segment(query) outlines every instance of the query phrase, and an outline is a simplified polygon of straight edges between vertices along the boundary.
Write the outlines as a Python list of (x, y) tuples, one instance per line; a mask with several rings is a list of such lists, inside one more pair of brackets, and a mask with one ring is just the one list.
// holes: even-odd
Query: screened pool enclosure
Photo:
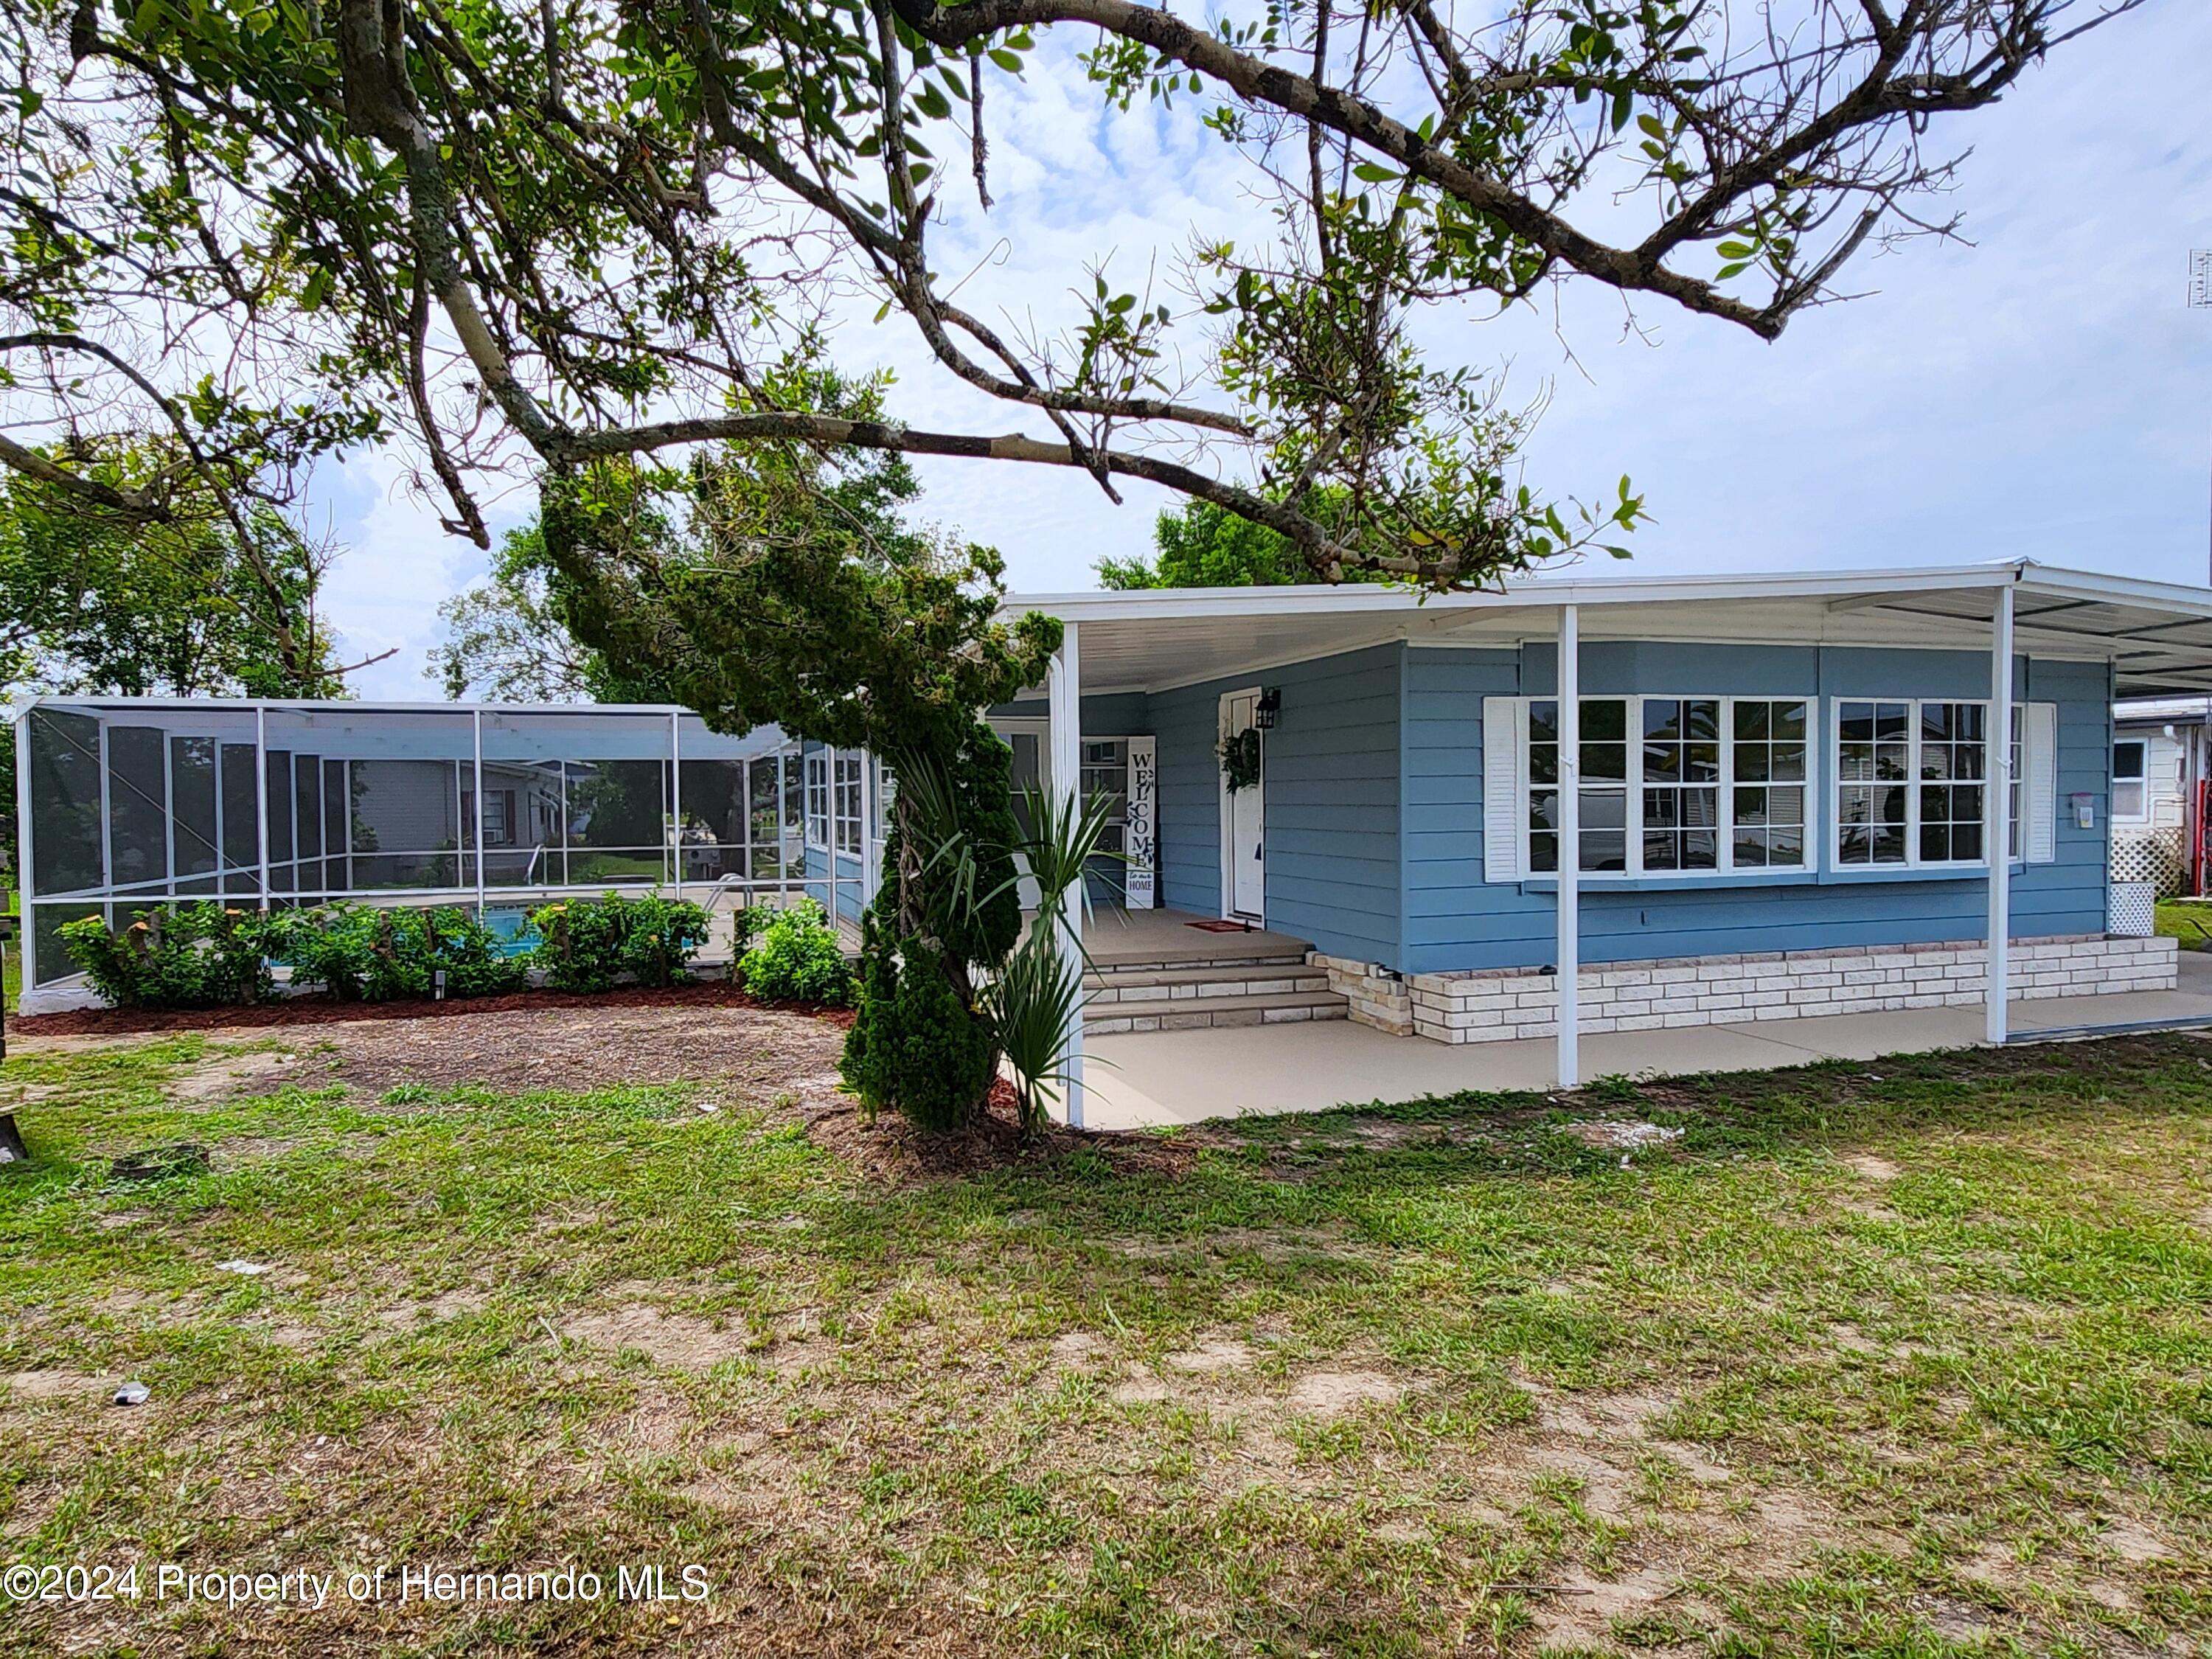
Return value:
[(505, 933), (520, 933), (526, 908), (557, 894), (659, 889), (720, 913), (809, 892), (834, 910), (851, 910), (855, 896), (831, 890), (840, 860), (806, 862), (807, 781), (799, 745), (774, 727), (726, 737), (687, 711), (660, 706), (549, 706), (46, 698), (17, 717), (19, 827), (27, 992), (63, 986), (74, 973), (55, 933), (61, 924), (95, 912), (118, 921), (145, 905), (215, 896), (248, 908), (351, 899), (391, 905), (467, 904)]

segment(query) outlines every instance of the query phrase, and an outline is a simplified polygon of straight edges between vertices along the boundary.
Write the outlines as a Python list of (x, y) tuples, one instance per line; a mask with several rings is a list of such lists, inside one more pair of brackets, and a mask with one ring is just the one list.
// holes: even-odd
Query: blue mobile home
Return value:
[[(1376, 587), (1157, 591), (1010, 598), (1006, 608), (1059, 616), (1069, 636), (1049, 688), (992, 714), (1025, 765), (1058, 788), (1120, 786), (1133, 854), (1129, 910), (1093, 921), (1095, 939), (1152, 940), (1155, 969), (1196, 951), (1172, 925), (1217, 939), (1224, 921), (1291, 940), (1340, 1005), (1247, 1008), (1257, 1019), (1350, 1017), (1400, 1033), (1458, 1042), (1540, 1035), (1559, 1037), (1569, 1072), (1574, 1033), (1985, 1000), (1992, 973), (2017, 996), (2171, 986), (2172, 950), (2109, 915), (2107, 840), (2114, 696), (2212, 687), (2212, 594), (2014, 563), (1917, 571), (1656, 579), (1577, 573), (1441, 598)], [(1091, 1010), (1094, 1031), (1176, 1026), (1173, 988), (1155, 1013), (1115, 1000)]]

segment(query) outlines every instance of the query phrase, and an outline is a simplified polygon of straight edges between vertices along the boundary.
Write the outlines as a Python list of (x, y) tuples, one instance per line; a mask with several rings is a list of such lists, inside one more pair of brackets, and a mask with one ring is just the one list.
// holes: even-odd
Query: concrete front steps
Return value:
[(1308, 964), (1304, 951), (1264, 951), (1249, 955), (1188, 963), (1139, 962), (1104, 964), (1086, 974), (1085, 1031), (1092, 1036), (1347, 1018), (1348, 999), (1330, 989), (1327, 969)]

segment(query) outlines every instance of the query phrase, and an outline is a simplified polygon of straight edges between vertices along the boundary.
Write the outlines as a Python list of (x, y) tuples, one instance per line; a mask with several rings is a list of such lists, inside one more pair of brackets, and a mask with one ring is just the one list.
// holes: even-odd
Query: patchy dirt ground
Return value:
[(825, 1100), (835, 1093), (844, 1024), (817, 1015), (771, 1010), (739, 1003), (698, 1006), (532, 1006), (484, 1012), (467, 1018), (401, 1018), (325, 1028), (313, 1033), (313, 1048), (302, 1054), (301, 1086), (321, 1076), (376, 1094), (410, 1084), (439, 1091), (465, 1085), (506, 1094), (691, 1081), (768, 1103), (784, 1093), (800, 1100)]

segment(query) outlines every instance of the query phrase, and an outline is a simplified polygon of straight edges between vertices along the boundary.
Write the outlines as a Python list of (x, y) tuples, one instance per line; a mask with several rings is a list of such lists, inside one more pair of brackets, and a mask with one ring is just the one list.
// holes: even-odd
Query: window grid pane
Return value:
[(1978, 860), (1983, 857), (1985, 829), (1986, 707), (1978, 703), (1930, 702), (1921, 704), (1919, 778), (1920, 859), (1924, 863)]
[(2007, 787), (2008, 859), (2021, 857), (2022, 814), (2024, 797), (2024, 708), (2017, 702), (2011, 708)]
[(1719, 699), (1646, 698), (1642, 702), (1643, 868), (1647, 871), (1718, 869), (1720, 863), (1719, 811), (1721, 764), (1721, 706)]
[(862, 849), (861, 823), (862, 811), (862, 768), (858, 754), (842, 750), (836, 758), (835, 827), (837, 851), (857, 855)]
[[(1665, 874), (1806, 866), (1812, 702), (1808, 699), (1640, 696), (1583, 699), (1580, 723), (1581, 782), (1578, 864), (1591, 873)], [(1556, 699), (1529, 702), (1525, 834), (1530, 873), (1553, 873), (1559, 867), (1559, 770)], [(1905, 784), (1911, 771), (1912, 705), (1900, 702), (1866, 708), (1866, 769), (1899, 780), (1895, 798), (1875, 805), (1900, 814), (1895, 833), (1882, 837), (1882, 852), (1903, 859)]]
[(1805, 819), (1808, 704), (1802, 701), (1738, 700), (1732, 706), (1733, 738), (1732, 859), (1735, 868), (1801, 867), (1805, 861)]
[(1533, 701), (1529, 707), (1528, 775), (1530, 782), (1528, 824), (1529, 869), (1536, 872), (1556, 872), (1559, 867), (1558, 828), (1559, 823), (1558, 704), (1556, 700)]
[(1579, 793), (1579, 868), (1595, 872), (1626, 872), (1629, 868), (1626, 787), (1629, 777), (1629, 702), (1623, 698), (1587, 698), (1581, 701), (1578, 721), (1582, 787)]
[(804, 834), (806, 846), (827, 849), (830, 837), (830, 793), (828, 754), (818, 750), (807, 755), (805, 761)]

